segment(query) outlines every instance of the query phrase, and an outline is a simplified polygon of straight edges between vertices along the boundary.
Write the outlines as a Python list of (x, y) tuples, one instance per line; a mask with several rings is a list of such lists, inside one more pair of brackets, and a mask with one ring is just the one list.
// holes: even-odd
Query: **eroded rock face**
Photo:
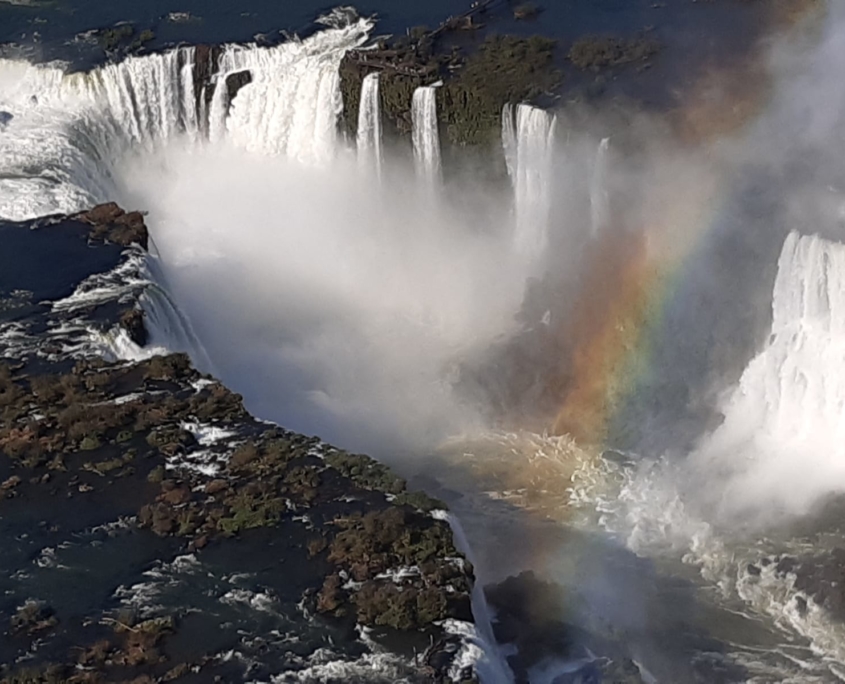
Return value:
[(147, 250), (149, 238), (142, 213), (137, 211), (127, 213), (114, 202), (100, 205), (88, 211), (77, 214), (71, 218), (88, 224), (92, 227), (89, 235), (92, 240), (99, 240), (126, 247), (135, 244)]
[(447, 42), (448, 35), (460, 28), (426, 33), (383, 46), (379, 51), (348, 52), (340, 67), (341, 88), (344, 102), (344, 121), (349, 133), (354, 134), (357, 123), (361, 85), (365, 76), (374, 71), (380, 72), (380, 95), (383, 115), (390, 130), (397, 135), (411, 134), (411, 102), (414, 89), (442, 80), (443, 86), (437, 90), (438, 117), (444, 127), (445, 139), (457, 146), (498, 144), (501, 130), (501, 112), (505, 104), (530, 100), (555, 88), (563, 78), (554, 63), (555, 40), (541, 37), (491, 36), (469, 53)]
[[(252, 419), (239, 396), (194, 368), (186, 355), (158, 356), (138, 362), (106, 361), (84, 346), (92, 328), (107, 338), (122, 328), (141, 347), (147, 338), (137, 290), (60, 306), (24, 293), (0, 273), (0, 322), (20, 332), (0, 343), (0, 533), (8, 544), (0, 561), (0, 614), (14, 616), (0, 631), (0, 681), (66, 681), (170, 681), (180, 679), (237, 681), (307, 668), (318, 651), (343, 663), (362, 658), (369, 648), (356, 637), (355, 626), (372, 627), (398, 645), (393, 665), (412, 681), (443, 681), (459, 644), (437, 625), (446, 618), (469, 620), (472, 570), (455, 548), (448, 524), (429, 515), (441, 503), (406, 488), (405, 482), (376, 461)], [(1, 227), (24, 240), (51, 235), (70, 237), (59, 257), (95, 267), (126, 265), (148, 240), (142, 216), (108, 203), (63, 221), (55, 219), (31, 232), (29, 224)], [(223, 656), (233, 648), (258, 662), (249, 670)], [(275, 644), (266, 634), (274, 629), (295, 639), (296, 648)], [(19, 252), (37, 262), (37, 249)]]

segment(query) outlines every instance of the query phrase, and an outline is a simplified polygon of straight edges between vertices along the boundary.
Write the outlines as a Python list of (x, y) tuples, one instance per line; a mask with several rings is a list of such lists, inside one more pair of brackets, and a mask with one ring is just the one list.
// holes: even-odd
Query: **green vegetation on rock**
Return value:
[(563, 77), (552, 65), (556, 41), (539, 36), (524, 38), (509, 36), (490, 36), (454, 78), (447, 81), (438, 92), (438, 115), (445, 124), (448, 138), (453, 144), (468, 145), (498, 143), (501, 129), (501, 113), (504, 104), (528, 101), (555, 88)]
[(406, 484), (404, 480), (394, 475), (390, 469), (368, 456), (348, 453), (341, 451), (335, 451), (324, 456), (327, 463), (364, 489), (377, 490), (392, 494), (399, 494), (404, 491)]
[(598, 70), (602, 68), (630, 63), (638, 61), (645, 62), (659, 51), (659, 44), (656, 40), (644, 37), (626, 39), (610, 36), (586, 36), (575, 41), (569, 50), (568, 57), (573, 64), (581, 69), (587, 69)]
[(128, 24), (121, 24), (112, 28), (102, 30), (98, 36), (98, 41), (101, 47), (106, 51), (113, 51), (124, 41), (131, 37), (134, 33), (134, 28)]

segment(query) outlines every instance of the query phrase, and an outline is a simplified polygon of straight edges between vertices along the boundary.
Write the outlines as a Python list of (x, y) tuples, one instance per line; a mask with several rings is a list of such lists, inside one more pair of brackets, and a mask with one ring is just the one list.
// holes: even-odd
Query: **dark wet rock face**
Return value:
[(415, 39), (403, 39), (376, 51), (352, 51), (345, 56), (340, 69), (345, 125), (350, 134), (356, 133), (361, 84), (366, 75), (375, 71), (380, 72), (380, 91), (382, 114), (393, 134), (406, 135), (411, 133), (411, 101), (415, 88), (441, 81), (443, 85), (437, 92), (438, 117), (444, 127), (448, 142), (459, 146), (497, 143), (500, 132), (502, 107), (508, 103), (529, 101), (556, 88), (563, 78), (553, 63), (556, 41), (541, 37), (490, 36), (475, 49), (467, 51), (449, 42), (449, 37), (462, 28), (445, 26), (433, 32), (423, 32)]
[(807, 613), (807, 599), (811, 599), (816, 605), (823, 608), (835, 619), (839, 621), (845, 620), (845, 548), (834, 548), (830, 550), (800, 557), (784, 556), (776, 561), (776, 572), (782, 575), (794, 575), (793, 588), (804, 595), (795, 598), (800, 613)]
[[(203, 112), (208, 112), (218, 86), (219, 66), (219, 61), (224, 48), (216, 45), (196, 45), (192, 74), (196, 105), (196, 115), (199, 121), (203, 121)], [(248, 69), (226, 75), (224, 83), (227, 90), (227, 112), (232, 102), (242, 88), (252, 82), (252, 74)]]
[(252, 73), (248, 70), (238, 72), (227, 75), (225, 83), (226, 83), (229, 101), (233, 100), (241, 88), (251, 83), (252, 81)]
[(101, 205), (90, 210), (76, 215), (72, 218), (92, 226), (90, 238), (125, 247), (136, 244), (144, 249), (148, 248), (148, 234), (142, 213), (136, 211), (127, 213), (113, 202)]
[(542, 580), (530, 570), (485, 588), (488, 602), (495, 612), (494, 633), (498, 642), (515, 646), (515, 653), (508, 660), (518, 684), (528, 684), (530, 670), (556, 662), (567, 661), (572, 665), (552, 680), (556, 684), (598, 684), (602, 682), (614, 682), (618, 684), (643, 684), (642, 675), (634, 662), (625, 656), (623, 644), (613, 643), (620, 635), (602, 636), (596, 632), (591, 634), (573, 624), (584, 621), (575, 616), (574, 607), (580, 602), (578, 597), (567, 595), (559, 585)]
[(196, 115), (200, 121), (202, 111), (207, 111), (213, 99), (215, 84), (213, 80), (218, 71), (219, 59), (222, 52), (222, 46), (196, 45), (194, 55), (194, 62), (192, 68), (192, 77), (196, 102)]
[(81, 682), (250, 681), (335, 660), (340, 670), (370, 651), (355, 629), (373, 627), (372, 637), (390, 641), (395, 670), (411, 681), (444, 681), (459, 643), (438, 625), (445, 619), (471, 620), (472, 569), (455, 548), (449, 526), (429, 513), (442, 504), (413, 491), (380, 463), (252, 419), (239, 396), (194, 369), (186, 355), (159, 356), (132, 362), (101, 358), (91, 340), (125, 334), (140, 348), (148, 336), (137, 302), (143, 286), (103, 298), (99, 289), (76, 288), (83, 280), (120, 266), (126, 273), (148, 239), (142, 217), (109, 203), (74, 217), (30, 225), (0, 225), (0, 241), (16, 248), (19, 260), (37, 260), (46, 236), (57, 251), (48, 257), (77, 266), (60, 274), (73, 282), (14, 283), (17, 271), (0, 271), (0, 323), (13, 334), (0, 337), (0, 526), (5, 549), (0, 562), (0, 663), (0, 681)]

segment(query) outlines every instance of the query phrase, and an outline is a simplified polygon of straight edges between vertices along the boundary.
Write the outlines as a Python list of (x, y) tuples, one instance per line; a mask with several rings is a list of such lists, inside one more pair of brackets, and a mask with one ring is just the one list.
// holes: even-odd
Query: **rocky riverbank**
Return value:
[(448, 523), (431, 513), (443, 505), (421, 493), (408, 491), (403, 481), (377, 462), (251, 418), (238, 395), (193, 368), (187, 356), (143, 349), (149, 338), (139, 301), (151, 286), (143, 278), (144, 249), (148, 238), (141, 213), (125, 213), (112, 203), (74, 217), (0, 226), (4, 248), (0, 263), (0, 528), (5, 548), (0, 561), (0, 614), (6, 616), (0, 637), (0, 682), (237, 681), (288, 672), (294, 681), (349, 681), (346, 675), (322, 680), (316, 673), (332, 662), (336, 672), (354, 673), (364, 663), (369, 671), (400, 672), (412, 681), (474, 681), (472, 666), (462, 670), (455, 663), (463, 642), (448, 629), (453, 620), (471, 624), (472, 568), (455, 548)]

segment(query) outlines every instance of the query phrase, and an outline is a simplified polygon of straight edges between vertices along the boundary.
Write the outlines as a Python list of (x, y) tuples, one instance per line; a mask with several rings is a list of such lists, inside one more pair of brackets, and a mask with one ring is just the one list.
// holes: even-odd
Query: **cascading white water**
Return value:
[[(305, 41), (292, 40), (272, 48), (264, 49), (254, 47), (227, 46), (219, 60), (219, 74), (210, 116), (209, 128), (218, 140), (225, 129), (227, 138), (237, 147), (260, 154), (275, 154), (306, 163), (328, 163), (336, 153), (338, 145), (337, 121), (343, 107), (338, 71), (343, 54), (366, 41), (373, 22), (364, 18), (316, 33)], [(242, 88), (228, 108), (225, 82), (226, 76), (245, 70), (250, 72), (253, 81)], [(330, 23), (344, 19), (335, 17)]]
[(431, 86), (419, 87), (414, 91), (412, 99), (412, 132), (414, 155), (418, 175), (431, 183), (435, 183), (440, 180), (441, 172), (441, 156), (436, 103), (436, 86)]
[(0, 60), (0, 109), (14, 115), (0, 139), (0, 217), (22, 219), (50, 213), (74, 211), (116, 195), (114, 167), (130, 151), (151, 151), (156, 144), (180, 133), (194, 139), (198, 132), (190, 68), (194, 53), (191, 47), (105, 66), (90, 73), (65, 74), (62, 69), (50, 66), (35, 67), (13, 60)]
[(607, 187), (607, 161), (609, 146), (609, 138), (603, 138), (600, 142), (597, 150), (590, 181), (591, 234), (594, 237), (600, 234), (609, 221), (609, 193)]
[(375, 72), (368, 75), (363, 79), (360, 98), (357, 134), (357, 144), (358, 158), (361, 164), (375, 168), (377, 175), (381, 177), (382, 161), (382, 143), (381, 112), (379, 94), (379, 74)]
[[(293, 40), (270, 49), (229, 45), (220, 57), (214, 96), (208, 112), (198, 112), (192, 73), (196, 50), (184, 48), (107, 65), (87, 73), (66, 74), (61, 66), (33, 66), (21, 61), (0, 59), (0, 110), (12, 116), (0, 136), (0, 217), (20, 220), (52, 213), (68, 213), (120, 195), (116, 167), (131, 154), (148, 153), (177, 138), (194, 145), (203, 139), (207, 115), (209, 136), (215, 143), (224, 140), (236, 147), (267, 155), (278, 154), (307, 163), (325, 163), (337, 152), (337, 119), (342, 107), (337, 68), (345, 52), (366, 40), (373, 21), (331, 15), (325, 21), (330, 27), (303, 41)], [(253, 81), (229, 104), (226, 75), (248, 69)]]
[[(551, 201), (550, 180), (555, 117), (525, 104), (502, 110), (502, 140), (516, 199), (516, 234), (506, 245), (443, 206), (398, 192), (388, 198), (373, 191), (372, 176), (338, 162), (326, 169), (338, 148), (335, 124), (340, 105), (336, 68), (343, 53), (367, 37), (368, 23), (359, 21), (268, 50), (234, 46), (222, 53), (213, 101), (197, 115), (190, 48), (128, 61), (84, 75), (67, 76), (59, 69), (0, 60), (0, 109), (13, 115), (0, 133), (0, 216), (19, 218), (74, 210), (100, 200), (127, 197), (152, 210), (149, 224), (163, 246), (162, 259), (175, 267), (171, 294), (192, 315), (222, 374), (265, 417), (353, 444), (426, 445), (467, 423), (452, 393), (449, 372), (506, 333), (521, 298), (526, 269), (512, 263), (513, 246), (532, 261), (545, 251)], [(829, 491), (840, 476), (842, 391), (837, 383), (842, 360), (842, 247), (819, 239), (791, 237), (784, 250), (775, 295), (773, 339), (759, 359), (752, 363), (728, 406), (728, 421), (697, 458), (718, 473), (740, 475), (753, 484), (757, 470), (784, 458), (791, 466), (782, 470), (799, 490), (812, 479)], [(434, 88), (414, 94), (414, 145), (421, 176), (431, 179), (441, 175)], [(193, 347), (197, 339), (164, 290), (151, 289), (147, 301), (148, 322), (175, 346)], [(589, 181), (594, 233), (607, 222), (607, 145), (601, 141)], [(664, 499), (641, 487), (644, 502), (659, 509), (654, 525), (664, 535), (681, 505), (675, 489)], [(246, 69), (254, 79), (229, 103), (225, 77)], [(703, 525), (685, 522), (684, 534), (700, 551)], [(120, 163), (128, 154), (138, 152), (147, 167)], [(622, 497), (601, 502), (605, 519)], [(115, 193), (129, 184), (132, 195)]]
[(503, 107), (502, 114), (502, 139), (503, 151), (508, 175), (511, 179), (515, 179), (517, 171), (517, 136), (515, 124), (515, 109), (514, 105), (510, 103), (506, 103)]
[(845, 245), (793, 232), (787, 237), (780, 257), (773, 295), (773, 320), (770, 338), (764, 350), (748, 364), (737, 387), (724, 405), (725, 420), (695, 456), (704, 476), (725, 478), (720, 506), (724, 513), (758, 509), (772, 511), (772, 507), (800, 514), (824, 494), (845, 491), (845, 361)]
[(515, 109), (515, 123), (513, 109), (507, 106), (503, 111), (503, 121), (502, 134), (506, 160), (514, 189), (516, 223), (514, 237), (515, 249), (528, 260), (534, 260), (544, 253), (548, 238), (548, 227), (551, 208), (551, 175), (556, 116), (549, 112), (526, 104), (518, 104)]

